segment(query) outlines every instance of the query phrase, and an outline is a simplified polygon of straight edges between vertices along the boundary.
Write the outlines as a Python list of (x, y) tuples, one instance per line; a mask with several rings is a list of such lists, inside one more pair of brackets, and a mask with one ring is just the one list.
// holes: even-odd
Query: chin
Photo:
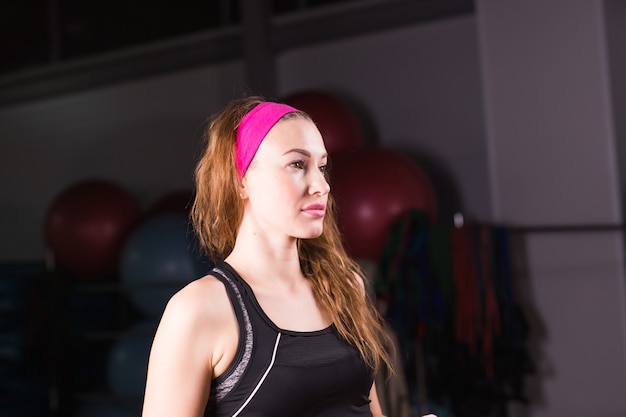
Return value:
[(321, 227), (317, 230), (313, 230), (306, 232), (301, 233), (298, 237), (300, 239), (312, 239), (317, 238), (322, 235), (323, 230)]

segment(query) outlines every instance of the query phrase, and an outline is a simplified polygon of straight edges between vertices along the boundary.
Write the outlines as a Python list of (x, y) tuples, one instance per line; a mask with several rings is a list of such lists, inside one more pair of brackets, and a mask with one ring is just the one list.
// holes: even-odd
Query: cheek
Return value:
[(252, 184), (250, 184), (248, 195), (252, 204), (267, 207), (276, 207), (277, 204), (284, 200), (284, 187), (277, 179), (267, 178), (259, 178)]
[(271, 208), (278, 211), (282, 208), (288, 209), (291, 205), (296, 204), (302, 192), (298, 179), (293, 177), (277, 174), (272, 175), (268, 172), (267, 175), (259, 175), (255, 177), (253, 182), (248, 182), (248, 196), (253, 204)]

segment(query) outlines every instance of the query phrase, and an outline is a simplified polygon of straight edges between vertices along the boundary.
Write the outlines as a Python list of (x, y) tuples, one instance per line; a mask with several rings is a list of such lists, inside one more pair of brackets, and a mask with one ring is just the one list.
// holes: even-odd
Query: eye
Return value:
[(298, 160), (291, 163), (290, 166), (291, 166), (298, 169), (304, 169), (304, 162), (302, 160)]
[(322, 173), (326, 173), (328, 170), (328, 166), (326, 165), (321, 165), (319, 168), (319, 169)]

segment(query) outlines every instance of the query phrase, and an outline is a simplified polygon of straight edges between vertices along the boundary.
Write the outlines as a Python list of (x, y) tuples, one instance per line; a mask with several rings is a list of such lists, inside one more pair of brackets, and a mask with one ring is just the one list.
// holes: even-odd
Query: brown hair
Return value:
[[(312, 281), (315, 295), (322, 309), (330, 318), (341, 336), (358, 349), (364, 361), (375, 371), (383, 368), (392, 369), (388, 350), (391, 346), (380, 315), (365, 291), (365, 298), (357, 276), (364, 276), (357, 263), (350, 258), (344, 249), (333, 211), (333, 198), (329, 195), (322, 233), (319, 237), (311, 239), (300, 239), (297, 246), (303, 274)], [(254, 96), (233, 101), (212, 117), (204, 135), (206, 147), (196, 167), (195, 174), (195, 198), (191, 212), (193, 226), (202, 247), (214, 262), (222, 260), (232, 251), (243, 214), (243, 202), (238, 196), (239, 180), (235, 164), (235, 145), (237, 129), (242, 118), (255, 106), (265, 100), (260, 97)], [(305, 112), (287, 113), (286, 118), (301, 117), (311, 120)]]

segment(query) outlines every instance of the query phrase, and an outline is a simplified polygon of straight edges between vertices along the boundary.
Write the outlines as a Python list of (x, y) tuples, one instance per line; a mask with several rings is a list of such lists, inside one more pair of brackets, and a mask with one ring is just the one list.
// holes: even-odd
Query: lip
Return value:
[(326, 206), (323, 204), (313, 204), (306, 206), (302, 211), (314, 217), (324, 217), (325, 213)]

